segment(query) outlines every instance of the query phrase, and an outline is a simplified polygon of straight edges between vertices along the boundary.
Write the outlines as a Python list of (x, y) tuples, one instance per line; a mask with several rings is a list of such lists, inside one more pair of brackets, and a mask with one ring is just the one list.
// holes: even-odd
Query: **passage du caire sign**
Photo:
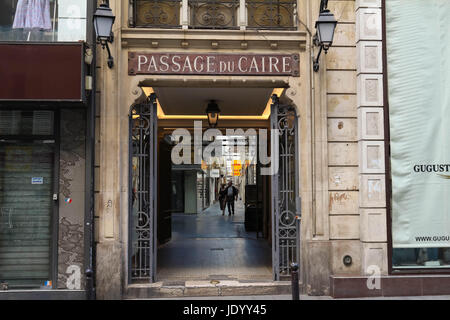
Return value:
[(288, 55), (278, 54), (202, 54), (170, 53), (147, 53), (129, 52), (128, 71), (129, 75), (149, 74), (154, 75), (257, 75), (286, 76), (299, 77), (299, 54), (293, 54)]

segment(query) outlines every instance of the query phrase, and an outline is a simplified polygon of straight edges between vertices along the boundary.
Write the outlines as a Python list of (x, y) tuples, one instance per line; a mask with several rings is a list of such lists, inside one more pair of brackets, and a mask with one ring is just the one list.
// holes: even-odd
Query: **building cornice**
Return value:
[(234, 50), (238, 49), (243, 50), (292, 50), (296, 52), (305, 50), (307, 33), (303, 31), (253, 30), (210, 30), (160, 29), (138, 28), (122, 28), (121, 35), (122, 47), (126, 48), (128, 47), (170, 48), (193, 49), (225, 49)]

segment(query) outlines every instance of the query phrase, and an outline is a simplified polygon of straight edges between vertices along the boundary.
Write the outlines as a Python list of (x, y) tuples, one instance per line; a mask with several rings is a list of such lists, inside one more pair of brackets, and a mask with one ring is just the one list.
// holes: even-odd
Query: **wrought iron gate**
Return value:
[(157, 129), (157, 107), (155, 94), (152, 94), (146, 102), (132, 106), (129, 117), (130, 136), (129, 147), (129, 224), (129, 278), (130, 282), (136, 282), (140, 281), (151, 282), (155, 281), (156, 269), (156, 221), (155, 216), (157, 201), (157, 192), (156, 188), (157, 176), (157, 162), (156, 153)]
[(278, 160), (278, 172), (274, 172), (272, 176), (272, 209), (273, 271), (275, 280), (280, 280), (282, 277), (290, 275), (290, 263), (299, 262), (300, 218), (300, 200), (298, 190), (298, 163), (297, 159), (298, 147), (298, 143), (297, 132), (298, 134), (296, 110), (293, 106), (280, 104), (278, 97), (274, 94), (271, 110), (271, 139), (272, 167)]

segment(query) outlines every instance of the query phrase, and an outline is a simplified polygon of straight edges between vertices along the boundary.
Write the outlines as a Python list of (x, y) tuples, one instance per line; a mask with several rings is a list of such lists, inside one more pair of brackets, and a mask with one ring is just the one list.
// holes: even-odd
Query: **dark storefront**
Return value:
[[(41, 1), (42, 8), (28, 8), (20, 1), (4, 1), (0, 21), (0, 104), (0, 210), (0, 299), (83, 299), (93, 297), (93, 282), (86, 278), (86, 270), (93, 268), (93, 173), (93, 126), (95, 114), (92, 81), (95, 68), (93, 56), (92, 37), (86, 30), (91, 30), (88, 16), (94, 3), (90, 1)], [(41, 10), (44, 18), (37, 25), (26, 26), (36, 22), (26, 15), (32, 10)]]

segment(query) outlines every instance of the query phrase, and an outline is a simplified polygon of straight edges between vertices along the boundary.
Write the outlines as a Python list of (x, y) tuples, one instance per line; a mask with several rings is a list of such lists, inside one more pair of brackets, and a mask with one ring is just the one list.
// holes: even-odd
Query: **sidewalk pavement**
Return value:
[[(222, 296), (200, 297), (182, 297), (169, 299), (164, 298), (148, 299), (151, 300), (233, 300), (237, 301), (244, 300), (292, 300), (292, 295), (258, 295), (256, 296)], [(450, 295), (432, 296), (413, 296), (391, 297), (377, 297), (359, 298), (339, 299), (335, 299), (329, 296), (313, 296), (301, 295), (299, 300), (338, 300), (336, 301), (345, 300), (450, 300)]]

